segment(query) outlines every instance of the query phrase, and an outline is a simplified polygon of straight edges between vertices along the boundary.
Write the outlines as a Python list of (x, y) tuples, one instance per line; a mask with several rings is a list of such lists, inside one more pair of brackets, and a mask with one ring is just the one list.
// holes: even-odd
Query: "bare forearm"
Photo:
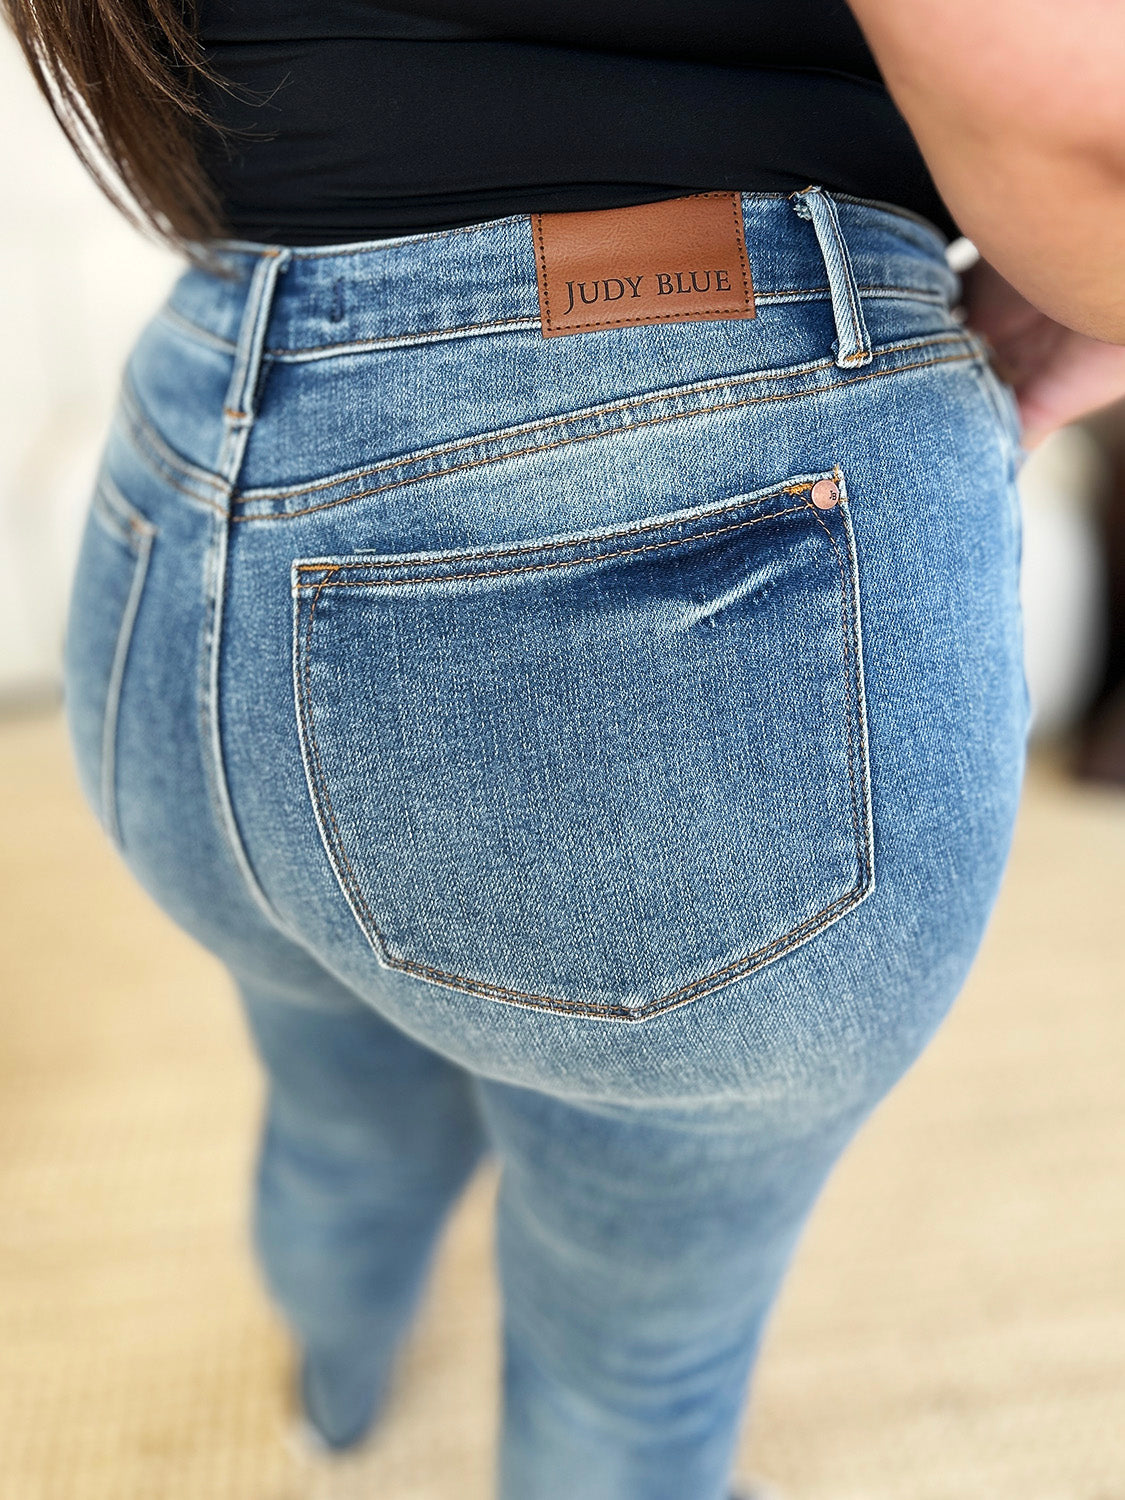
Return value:
[(1061, 323), (1099, 339), (1125, 344), (1125, 113), (1119, 79), (1125, 64), (1125, 16), (1118, 0), (911, 0), (850, 0), (893, 93), (913, 129), (941, 192), (962, 229), (1006, 278), (1038, 308)]
[(1098, 339), (1125, 344), (1125, 179), (1090, 159), (1031, 155), (1021, 163), (1017, 146), (997, 157), (993, 152), (962, 149), (956, 166), (943, 172), (940, 157), (934, 163), (935, 178), (956, 220), (985, 256), (1034, 306), (1066, 326)]

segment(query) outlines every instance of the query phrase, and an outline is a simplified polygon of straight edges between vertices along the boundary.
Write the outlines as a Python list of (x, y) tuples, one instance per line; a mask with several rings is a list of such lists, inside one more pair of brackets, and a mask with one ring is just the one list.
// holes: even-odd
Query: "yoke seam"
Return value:
[[(290, 499), (483, 445), (550, 431), (569, 424), (683, 399), (713, 391), (732, 389), (769, 380), (792, 380), (836, 367), (829, 356), (788, 369), (771, 369), (709, 380), (617, 400), (533, 422), (457, 440), (301, 485), (266, 488), (251, 488), (234, 497), (234, 504), (247, 504), (262, 500)], [(879, 357), (949, 342), (966, 342), (960, 331), (884, 347), (877, 351)], [(895, 373), (879, 370), (858, 378), (867, 378), (876, 373)], [(973, 357), (968, 349), (963, 357)]]
[[(231, 524), (276, 522), (294, 519), (415, 483), (514, 458), (524, 457), (577, 443), (605, 437), (672, 420), (684, 420), (718, 411), (731, 410), (759, 403), (802, 399), (828, 390), (898, 373), (945, 363), (973, 361), (975, 354), (962, 353), (896, 366), (891, 370), (879, 370), (828, 383), (815, 389), (755, 396), (656, 415), (642, 420), (518, 449), (514, 449), (432, 469), (421, 474), (411, 475), (331, 500), (298, 509), (260, 514), (231, 514)], [(314, 488), (330, 487), (326, 481)], [(409, 462), (423, 462), (425, 455)]]
[[(190, 487), (193, 483), (224, 495), (227, 489), (218, 475), (195, 466), (171, 449), (143, 410), (126, 382), (122, 384), (122, 431), (137, 457), (161, 480), (189, 499), (223, 515), (227, 514), (219, 500)], [(639, 422), (630, 422), (565, 439), (561, 443), (583, 441), (654, 423), (748, 405), (760, 401), (793, 400), (822, 391), (935, 364), (974, 360), (980, 357), (962, 331), (877, 349), (876, 357), (944, 343), (967, 343), (964, 352), (856, 374), (809, 390), (779, 393), (662, 414)], [(292, 489), (248, 491), (231, 496), (235, 506), (308, 494), (372, 475), (418, 464), (441, 456), (500, 440), (496, 434), (485, 433), (440, 447), (395, 458), (352, 474), (325, 479)], [(465, 463), (431, 469), (314, 506), (280, 512), (230, 515), (233, 523), (287, 520), (412, 483), (460, 471), (464, 468), (530, 454), (562, 445), (553, 443), (509, 450)], [(531, 433), (668, 401), (713, 389), (730, 389), (732, 382), (725, 378), (674, 391), (649, 394), (559, 416), (512, 433)], [(763, 371), (736, 378), (737, 383), (792, 378), (832, 367), (828, 358), (806, 366), (788, 377), (784, 371)]]
[(126, 378), (121, 387), (120, 415), (123, 435), (130, 444), (134, 452), (159, 478), (187, 497), (223, 515), (227, 513), (217, 499), (200, 494), (181, 481), (193, 481), (213, 489), (218, 494), (226, 494), (226, 487), (218, 475), (195, 467), (169, 447), (164, 439), (140, 407), (139, 401)]
[[(281, 361), (316, 354), (330, 356), (333, 352), (383, 347), (393, 348), (417, 340), (433, 340), (445, 335), (454, 335), (504, 327), (520, 329), (538, 327), (540, 319), (533, 313), (516, 311), (506, 317), (460, 325), (451, 325), (427, 329), (413, 329), (361, 338), (345, 339), (337, 343), (283, 347), (269, 346), (264, 352)], [(169, 304), (159, 310), (155, 317), (171, 324), (187, 336), (198, 335), (201, 340), (226, 353), (231, 352), (237, 347), (233, 341), (188, 318), (175, 307)], [(764, 291), (754, 288), (754, 303), (762, 305), (806, 299), (814, 300), (827, 296), (830, 290), (826, 284), (809, 287), (780, 287)], [(890, 283), (859, 283), (858, 290), (865, 294), (886, 297), (894, 294), (944, 305), (941, 291)]]

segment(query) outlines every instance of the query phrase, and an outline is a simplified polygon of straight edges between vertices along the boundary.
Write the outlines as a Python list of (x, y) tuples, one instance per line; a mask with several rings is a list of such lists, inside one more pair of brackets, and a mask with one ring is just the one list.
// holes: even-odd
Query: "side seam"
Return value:
[(244, 304), (229, 383), (223, 405), (223, 434), (215, 472), (222, 486), (223, 505), (213, 518), (211, 541), (205, 558), (203, 583), (205, 618), (200, 665), (199, 697), (201, 717), (200, 729), (205, 768), (213, 805), (233, 859), (255, 904), (272, 926), (296, 940), (267, 897), (248, 858), (237, 823), (227, 781), (222, 740), (220, 681), (232, 499), (263, 387), (265, 338), (277, 283), (291, 256), (289, 249), (278, 247), (263, 251), (252, 272)]

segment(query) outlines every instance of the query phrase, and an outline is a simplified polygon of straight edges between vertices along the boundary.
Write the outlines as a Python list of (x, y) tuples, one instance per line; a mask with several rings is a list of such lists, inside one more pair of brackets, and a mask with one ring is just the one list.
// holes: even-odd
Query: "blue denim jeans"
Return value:
[(817, 1193), (850, 1137), (925, 1046), (962, 984), (998, 888), (1017, 803), (1027, 717), (1018, 611), (1018, 415), (981, 342), (951, 313), (959, 290), (936, 231), (912, 215), (815, 189), (742, 198), (757, 316), (542, 336), (530, 220), (521, 215), (457, 230), (324, 250), (223, 244), (221, 270), (187, 269), (132, 350), (89, 514), (69, 621), (66, 698), (87, 797), (142, 885), (232, 973), (270, 1085), (256, 1196), (256, 1239), (268, 1281), (297, 1338), (308, 1410), (330, 1443), (349, 1444), (376, 1418), (443, 1219), (484, 1152), (500, 1164), (496, 1257), (504, 1304), (502, 1500), (720, 1500), (766, 1318)]

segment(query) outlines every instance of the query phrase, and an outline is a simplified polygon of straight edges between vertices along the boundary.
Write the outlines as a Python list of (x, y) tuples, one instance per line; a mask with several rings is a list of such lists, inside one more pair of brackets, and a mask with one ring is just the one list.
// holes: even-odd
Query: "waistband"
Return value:
[[(205, 246), (218, 270), (190, 267), (173, 288), (164, 310), (176, 323), (236, 352), (245, 335), (244, 310), (258, 287), (270, 287), (262, 306), (261, 351), (274, 359), (310, 359), (347, 351), (539, 327), (538, 285), (531, 216), (521, 214), (455, 229), (332, 247), (286, 247), (228, 240)], [(925, 219), (894, 206), (811, 188), (797, 194), (747, 192), (741, 195), (747, 247), (757, 306), (837, 295), (833, 259), (845, 256), (848, 286), (862, 298), (907, 294), (949, 304), (960, 284), (945, 259), (946, 238)]]

